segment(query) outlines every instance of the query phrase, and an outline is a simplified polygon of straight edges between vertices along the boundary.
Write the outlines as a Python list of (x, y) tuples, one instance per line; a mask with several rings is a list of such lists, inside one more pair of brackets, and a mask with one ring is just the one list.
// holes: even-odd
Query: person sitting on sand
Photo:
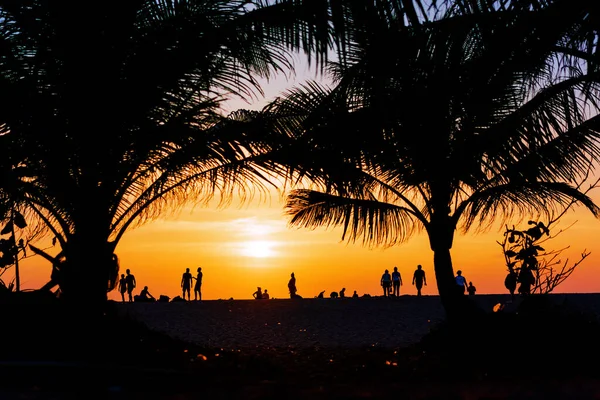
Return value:
[(346, 297), (345, 296), (345, 292), (346, 288), (342, 288), (339, 293), (339, 297), (342, 298)]
[(359, 298), (359, 295), (358, 295), (356, 290), (354, 290), (352, 297), (353, 298)]
[(467, 289), (468, 294), (472, 296), (473, 294), (474, 296), (476, 292), (476, 288), (477, 287), (473, 286), (472, 282), (469, 282)]
[(139, 295), (135, 296), (135, 301), (142, 302), (153, 302), (157, 300), (149, 293), (148, 286), (144, 286), (143, 290), (141, 291)]
[(262, 294), (262, 299), (270, 299), (270, 296), (267, 290), (268, 289), (265, 289)]
[(381, 278), (380, 282), (383, 289), (384, 297), (388, 297), (390, 295), (391, 287), (391, 276), (387, 268)]
[(417, 296), (421, 296), (421, 291), (423, 284), (427, 287), (425, 271), (423, 270), (422, 269), (422, 265), (418, 264), (413, 276), (412, 284), (416, 287), (417, 291)]
[(257, 287), (257, 291), (252, 294), (253, 298), (258, 300), (259, 299), (263, 299), (263, 295), (261, 287)]
[(330, 298), (338, 298), (339, 296), (337, 292), (334, 291), (330, 293)]
[(316, 298), (322, 299), (323, 297), (324, 299), (324, 294), (325, 290), (324, 290), (320, 292)]
[(182, 276), (181, 283), (182, 292), (182, 296), (185, 300), (186, 296), (186, 292), (187, 294), (187, 300), (190, 301), (191, 299), (191, 289), (193, 278), (189, 268), (186, 268), (186, 269)]

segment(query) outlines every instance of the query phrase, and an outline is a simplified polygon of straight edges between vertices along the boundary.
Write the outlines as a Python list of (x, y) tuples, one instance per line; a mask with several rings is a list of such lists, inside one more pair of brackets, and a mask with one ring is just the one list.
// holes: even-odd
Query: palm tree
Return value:
[[(59, 284), (64, 299), (102, 303), (114, 285), (117, 269), (115, 248), (127, 229), (155, 218), (165, 209), (182, 205), (187, 200), (205, 202), (217, 195), (226, 203), (238, 189), (245, 197), (266, 188), (264, 179), (275, 166), (260, 164), (258, 156), (272, 149), (267, 137), (257, 131), (240, 131), (235, 124), (218, 124), (224, 118), (219, 111), (220, 101), (231, 95), (246, 98), (262, 94), (256, 78), (272, 76), (273, 72), (291, 69), (290, 52), (303, 50), (318, 67), (323, 65), (334, 41), (343, 42), (347, 12), (340, 2), (320, 2), (297, 0), (262, 1), (192, 0), (167, 0), (107, 1), (86, 3), (85, 15), (79, 13), (81, 2), (57, 2), (46, 0), (15, 1), (0, 1), (0, 149), (13, 157), (0, 160), (3, 170), (21, 169), (28, 173), (18, 179), (19, 204), (37, 216), (56, 239), (61, 249), (54, 257), (33, 247), (54, 265), (53, 281), (47, 287)], [(15, 190), (0, 181), (3, 202), (14, 201)]]
[(473, 8), (474, 1), (447, 9), (441, 18), (410, 26), (366, 18), (354, 27), (347, 64), (329, 64), (335, 83), (330, 88), (314, 82), (289, 91), (263, 109), (261, 118), (289, 136), (292, 146), (272, 155), (274, 161), (290, 167), (289, 176), (297, 186), (289, 193), (285, 207), (292, 226), (311, 228), (326, 226), (343, 226), (342, 238), (351, 241), (362, 239), (364, 244), (390, 246), (403, 243), (413, 235), (424, 230), (429, 239), (439, 293), (449, 317), (461, 308), (455, 284), (451, 253), (455, 231), (466, 232), (473, 228), (489, 229), (495, 222), (533, 215), (550, 214), (574, 200), (599, 217), (600, 209), (576, 184), (591, 164), (599, 161), (598, 72), (594, 44), (599, 39), (588, 26), (590, 3), (557, 1), (539, 8), (523, 7), (523, 2), (512, 2), (514, 8)]

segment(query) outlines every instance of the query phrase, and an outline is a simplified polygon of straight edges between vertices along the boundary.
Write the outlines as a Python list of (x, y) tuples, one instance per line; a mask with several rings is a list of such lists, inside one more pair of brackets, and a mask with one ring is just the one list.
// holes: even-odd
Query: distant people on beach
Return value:
[(334, 291), (330, 293), (330, 298), (338, 298), (339, 296), (337, 292)]
[(464, 295), (467, 289), (466, 277), (462, 276), (462, 271), (458, 269), (455, 279), (456, 285), (459, 293)]
[(135, 276), (131, 273), (130, 269), (126, 269), (126, 287), (128, 295), (129, 302), (133, 302), (133, 290), (135, 289), (136, 285), (136, 281)]
[(270, 299), (270, 296), (267, 289), (264, 289), (263, 293), (262, 294), (262, 299)]
[(195, 300), (199, 301), (202, 299), (201, 290), (203, 276), (202, 269), (203, 268), (199, 267), (197, 269), (197, 274), (196, 278), (194, 278), (196, 281), (194, 288), (194, 294)]
[(469, 282), (467, 289), (468, 294), (472, 296), (475, 295), (476, 291), (476, 287), (474, 286), (472, 282)]
[(157, 300), (149, 293), (148, 286), (144, 286), (142, 290), (139, 295), (135, 296), (135, 301), (138, 302), (153, 302)]
[(421, 296), (421, 290), (423, 286), (423, 285), (427, 286), (426, 280), (426, 276), (425, 272), (422, 268), (422, 265), (419, 264), (414, 272), (413, 277), (412, 284), (416, 287), (417, 291), (417, 296)]
[(514, 300), (516, 288), (517, 288), (517, 276), (516, 272), (513, 271), (515, 270), (510, 270), (505, 278), (504, 284), (506, 288), (509, 292), (511, 296), (511, 299)]
[(392, 282), (391, 277), (391, 276), (387, 268), (381, 278), (380, 282), (383, 289), (383, 295), (384, 297), (388, 297), (390, 295)]
[(325, 290), (321, 291), (316, 297), (317, 298), (322, 298), (320, 299), (324, 298), (324, 296)]
[(400, 296), (400, 287), (402, 284), (402, 280), (400, 272), (399, 272), (397, 267), (395, 266), (393, 271), (391, 275), (392, 277), (392, 281), (393, 295), (397, 297)]
[(344, 298), (345, 296), (345, 292), (346, 288), (342, 288), (339, 292), (339, 296), (340, 298)]
[(125, 294), (127, 291), (127, 281), (125, 277), (125, 274), (121, 274), (121, 277), (118, 284), (118, 289), (121, 295), (122, 301), (123, 302), (125, 302)]
[(261, 287), (257, 287), (257, 291), (256, 291), (252, 294), (253, 298), (259, 300), (263, 298), (263, 295)]
[(189, 268), (186, 268), (185, 272), (182, 274), (181, 285), (182, 291), (182, 295), (183, 299), (186, 299), (186, 293), (187, 295), (187, 300), (190, 301), (191, 299), (191, 289), (193, 278)]
[(352, 297), (353, 298), (359, 298), (359, 295), (358, 295), (356, 290), (354, 290)]

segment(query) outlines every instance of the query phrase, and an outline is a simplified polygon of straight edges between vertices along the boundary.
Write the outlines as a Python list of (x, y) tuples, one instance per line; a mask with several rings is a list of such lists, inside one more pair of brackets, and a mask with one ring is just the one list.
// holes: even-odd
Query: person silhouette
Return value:
[(203, 276), (202, 269), (201, 267), (198, 267), (197, 272), (196, 280), (196, 282), (194, 288), (194, 294), (195, 300), (201, 300), (201, 292), (202, 280)]
[(290, 298), (296, 298), (297, 289), (296, 286), (296, 280), (295, 275), (292, 271), (291, 276), (291, 277), (288, 283), (288, 287), (290, 295)]
[(324, 290), (320, 292), (316, 298), (320, 298), (320, 299), (324, 298), (324, 296), (325, 290)]
[(417, 296), (421, 296), (421, 290), (423, 286), (423, 285), (427, 286), (426, 280), (426, 276), (425, 272), (422, 268), (422, 265), (419, 264), (414, 272), (413, 277), (412, 284), (416, 287), (417, 291)]
[(121, 277), (118, 284), (118, 289), (121, 295), (122, 301), (123, 302), (125, 302), (125, 294), (127, 291), (127, 281), (125, 277), (125, 274), (121, 274)]
[(154, 302), (156, 299), (149, 293), (148, 286), (144, 286), (143, 290), (140, 292), (139, 296), (136, 296), (138, 301), (143, 302)]
[(359, 298), (359, 297), (356, 290), (354, 290), (352, 297), (353, 298)]
[(182, 275), (181, 284), (183, 297), (184, 301), (186, 297), (186, 292), (187, 294), (187, 301), (191, 300), (191, 284), (193, 280), (193, 277), (191, 273), (189, 268), (186, 268), (185, 272)]
[(258, 300), (263, 298), (263, 295), (261, 287), (257, 287), (257, 291), (252, 294), (253, 298)]
[(387, 268), (381, 278), (380, 282), (383, 289), (384, 297), (388, 297), (390, 295), (391, 285), (391, 276)]
[(267, 290), (268, 289), (264, 289), (263, 293), (262, 294), (262, 299), (270, 299), (270, 296)]
[(477, 287), (473, 286), (472, 282), (469, 282), (467, 289), (468, 294), (472, 296), (473, 294), (474, 296), (476, 292), (476, 288)]
[(136, 281), (135, 276), (131, 273), (130, 269), (127, 269), (126, 272), (126, 278), (125, 276), (126, 282), (126, 288), (128, 295), (129, 302), (133, 302), (133, 291), (136, 286)]
[(339, 297), (342, 298), (346, 297), (345, 296), (345, 292), (346, 288), (342, 288), (339, 293)]
[(462, 271), (458, 269), (455, 279), (456, 284), (458, 292), (463, 295), (464, 295), (467, 288), (466, 278), (462, 275)]
[(400, 272), (399, 272), (397, 267), (395, 265), (393, 273), (392, 271), (392, 277), (393, 295), (397, 297), (400, 295), (400, 287), (402, 284), (402, 280)]

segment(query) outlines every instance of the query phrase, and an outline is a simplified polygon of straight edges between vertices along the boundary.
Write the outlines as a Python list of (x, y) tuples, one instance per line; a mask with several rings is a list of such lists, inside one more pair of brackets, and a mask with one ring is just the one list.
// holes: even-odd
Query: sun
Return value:
[(266, 258), (271, 257), (275, 255), (275, 251), (273, 250), (274, 242), (265, 240), (258, 241), (248, 241), (241, 243), (242, 247), (241, 252), (244, 256), (258, 258)]

